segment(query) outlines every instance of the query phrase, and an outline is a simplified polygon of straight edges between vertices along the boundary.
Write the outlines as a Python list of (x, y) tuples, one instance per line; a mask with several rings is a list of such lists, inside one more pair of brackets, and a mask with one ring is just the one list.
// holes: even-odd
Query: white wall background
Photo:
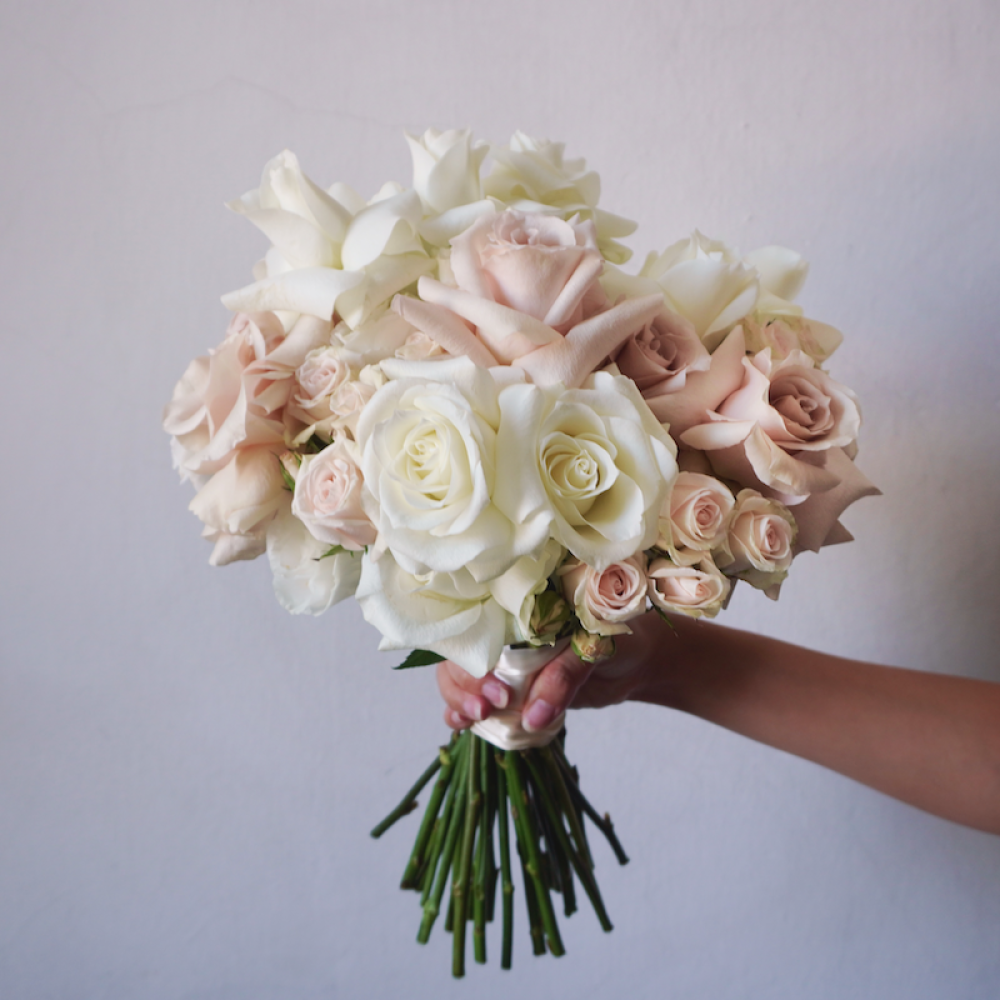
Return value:
[(638, 220), (637, 259), (698, 227), (746, 249), (775, 241), (802, 250), (814, 263), (804, 305), (848, 334), (833, 373), (859, 391), (868, 418), (859, 463), (885, 490), (847, 514), (858, 543), (800, 560), (778, 606), (741, 590), (727, 621), (858, 658), (1000, 680), (996, 513), (1000, 507), (1000, 368), (997, 339), (1000, 202), (1000, 8), (989, 0), (760, 0), (593, 2), (106, 2), (3, 5), (0, 15), (3, 538), (0, 671), (0, 995), (7, 1000), (316, 1000), (320, 998), (501, 996), (593, 997), (983, 1000), (1000, 995), (1000, 841), (926, 816), (808, 764), (667, 711), (631, 706), (573, 718), (570, 743), (594, 800), (612, 810), (634, 861), (620, 870), (606, 851), (597, 860), (616, 932), (605, 939), (587, 911), (563, 924), (570, 958), (533, 960), (521, 930), (513, 973), (473, 967), (464, 985), (450, 982), (446, 938), (418, 948), (416, 900), (395, 888), (415, 821), (375, 844), (366, 835), (445, 736), (430, 673), (393, 674), (353, 604), (314, 621), (288, 618), (274, 602), (263, 563), (213, 570), (170, 464), (159, 411), (189, 359), (220, 340), (226, 318), (217, 296), (244, 283), (264, 239), (220, 204), (256, 184), (263, 161), (287, 145), (319, 181), (344, 180), (369, 193), (388, 178), (410, 179), (402, 130), (466, 125), (500, 143), (516, 128), (560, 139), (602, 173), (605, 207)]

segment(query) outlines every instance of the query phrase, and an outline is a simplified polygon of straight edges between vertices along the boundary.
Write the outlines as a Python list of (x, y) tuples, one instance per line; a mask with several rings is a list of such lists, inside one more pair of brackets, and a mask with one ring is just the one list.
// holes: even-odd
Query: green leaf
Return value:
[[(346, 552), (350, 552), (340, 545), (334, 545), (315, 560), (317, 561)], [(355, 553), (348, 553), (353, 555)]]
[(278, 461), (279, 467), (286, 489), (294, 493), (295, 487), (295, 481), (279, 457)]
[(398, 670), (407, 669), (432, 665), (442, 661), (446, 658), (429, 650), (415, 649), (406, 657), (405, 661), (392, 669)]

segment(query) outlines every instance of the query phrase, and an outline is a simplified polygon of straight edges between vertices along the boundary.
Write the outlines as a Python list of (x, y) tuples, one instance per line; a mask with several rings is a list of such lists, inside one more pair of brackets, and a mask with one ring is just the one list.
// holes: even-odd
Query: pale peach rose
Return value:
[(719, 547), (726, 539), (735, 502), (732, 492), (722, 482), (711, 476), (681, 471), (664, 504), (660, 516), (660, 536), (656, 545), (670, 553), (672, 560), (681, 565), (692, 565), (700, 561), (708, 552)]
[(798, 316), (784, 316), (759, 322), (748, 317), (743, 323), (747, 350), (755, 354), (769, 348), (774, 359), (783, 359), (796, 350), (802, 351), (818, 364), (822, 364), (831, 356), (842, 341), (842, 334), (833, 327), (818, 321)]
[(707, 422), (689, 429), (680, 436), (686, 446), (707, 452), (717, 474), (766, 491), (794, 504), (813, 493), (832, 489), (841, 480), (829, 467), (824, 452), (851, 447), (857, 438), (861, 418), (853, 392), (816, 367), (809, 357), (797, 349), (775, 364), (769, 350), (743, 360), (744, 378), (741, 387), (718, 406)]
[(787, 575), (795, 552), (796, 530), (795, 519), (787, 507), (777, 501), (763, 496), (755, 490), (745, 489), (738, 494), (725, 549), (716, 556), (719, 564), (727, 575), (745, 580), (756, 588), (764, 590), (771, 598), (776, 598), (778, 588)]
[(358, 551), (375, 542), (376, 530), (362, 508), (363, 477), (347, 440), (340, 438), (317, 454), (304, 457), (297, 475), (291, 511), (306, 527), (313, 537), (332, 546), (337, 545), (352, 551)]
[(251, 559), (264, 552), (263, 531), (283, 503), (287, 503), (287, 492), (279, 458), (273, 447), (265, 445), (238, 449), (225, 466), (208, 479), (188, 506), (206, 526), (202, 534), (215, 545), (210, 561), (212, 565), (222, 565), (240, 559)]
[(646, 604), (645, 555), (641, 552), (635, 556), (612, 564), (603, 570), (598, 570), (574, 558), (567, 561), (557, 572), (565, 596), (573, 605), (582, 625), (588, 632), (600, 635), (611, 635), (631, 632), (625, 622), (645, 612)]
[(238, 314), (231, 321), (224, 342), (207, 356), (194, 360), (179, 383), (164, 413), (163, 426), (174, 438), (174, 460), (185, 478), (210, 475), (225, 467), (238, 449), (265, 445), (278, 446), (284, 441), (284, 409), (292, 392), (294, 372), (312, 349), (328, 338), (331, 325), (307, 316), (297, 322), (287, 336), (277, 317), (270, 313)]
[(721, 609), (730, 591), (730, 583), (715, 566), (710, 558), (704, 558), (695, 566), (678, 566), (666, 558), (653, 560), (647, 571), (648, 595), (655, 607), (665, 612), (681, 613), (691, 617), (715, 617)]

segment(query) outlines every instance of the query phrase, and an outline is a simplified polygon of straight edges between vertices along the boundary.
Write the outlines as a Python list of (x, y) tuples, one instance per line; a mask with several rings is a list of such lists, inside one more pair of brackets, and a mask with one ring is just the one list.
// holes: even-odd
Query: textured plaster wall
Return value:
[(629, 706), (573, 718), (570, 744), (594, 799), (613, 811), (634, 862), (620, 871), (606, 851), (597, 860), (616, 932), (606, 939), (585, 911), (564, 926), (570, 958), (533, 961), (521, 936), (514, 973), (474, 968), (465, 985), (449, 981), (445, 940), (415, 945), (416, 902), (394, 889), (413, 825), (373, 844), (366, 834), (445, 735), (430, 674), (394, 675), (353, 604), (314, 621), (288, 618), (274, 602), (263, 563), (213, 570), (170, 464), (159, 410), (189, 359), (220, 339), (226, 318), (217, 296), (245, 282), (264, 239), (220, 204), (255, 184), (265, 159), (289, 146), (319, 181), (344, 180), (365, 191), (410, 172), (401, 130), (468, 125), (499, 142), (516, 128), (562, 140), (603, 175), (605, 206), (638, 220), (637, 260), (697, 227), (746, 249), (775, 241), (802, 250), (814, 264), (803, 303), (848, 335), (833, 372), (859, 392), (867, 420), (859, 463), (886, 493), (847, 514), (858, 543), (800, 559), (779, 605), (741, 590), (726, 621), (846, 655), (1000, 680), (997, 510), (1000, 505), (1000, 370), (997, 329), (1000, 144), (1000, 7), (986, 0), (620, 2), (284, 2), (3, 4), (0, 25), (3, 542), (0, 613), (0, 995), (7, 1000), (315, 1000), (319, 998), (500, 996), (603, 997), (979, 1000), (1000, 996), (1000, 841), (929, 817), (798, 760), (664, 710)]

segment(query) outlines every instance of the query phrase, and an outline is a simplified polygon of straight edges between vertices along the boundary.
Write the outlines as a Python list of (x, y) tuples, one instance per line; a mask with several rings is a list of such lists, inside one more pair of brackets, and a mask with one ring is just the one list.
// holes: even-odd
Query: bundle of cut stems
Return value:
[(594, 875), (594, 863), (584, 828), (585, 817), (604, 834), (620, 864), (629, 861), (615, 834), (609, 815), (600, 816), (580, 791), (577, 772), (564, 757), (565, 730), (549, 746), (526, 750), (501, 750), (469, 731), (454, 735), (394, 810), (370, 832), (376, 838), (417, 807), (417, 795), (433, 780), (432, 790), (400, 887), (419, 892), (423, 914), (416, 940), (426, 944), (444, 906), (444, 926), (453, 938), (452, 972), (456, 978), (464, 976), (467, 926), (471, 923), (474, 961), (486, 963), (486, 926), (494, 920), (498, 885), (501, 893), (501, 968), (512, 968), (514, 865), (521, 867), (533, 954), (564, 955), (552, 893), (560, 893), (565, 917), (576, 911), (576, 879), (589, 899), (604, 931), (612, 930)]

